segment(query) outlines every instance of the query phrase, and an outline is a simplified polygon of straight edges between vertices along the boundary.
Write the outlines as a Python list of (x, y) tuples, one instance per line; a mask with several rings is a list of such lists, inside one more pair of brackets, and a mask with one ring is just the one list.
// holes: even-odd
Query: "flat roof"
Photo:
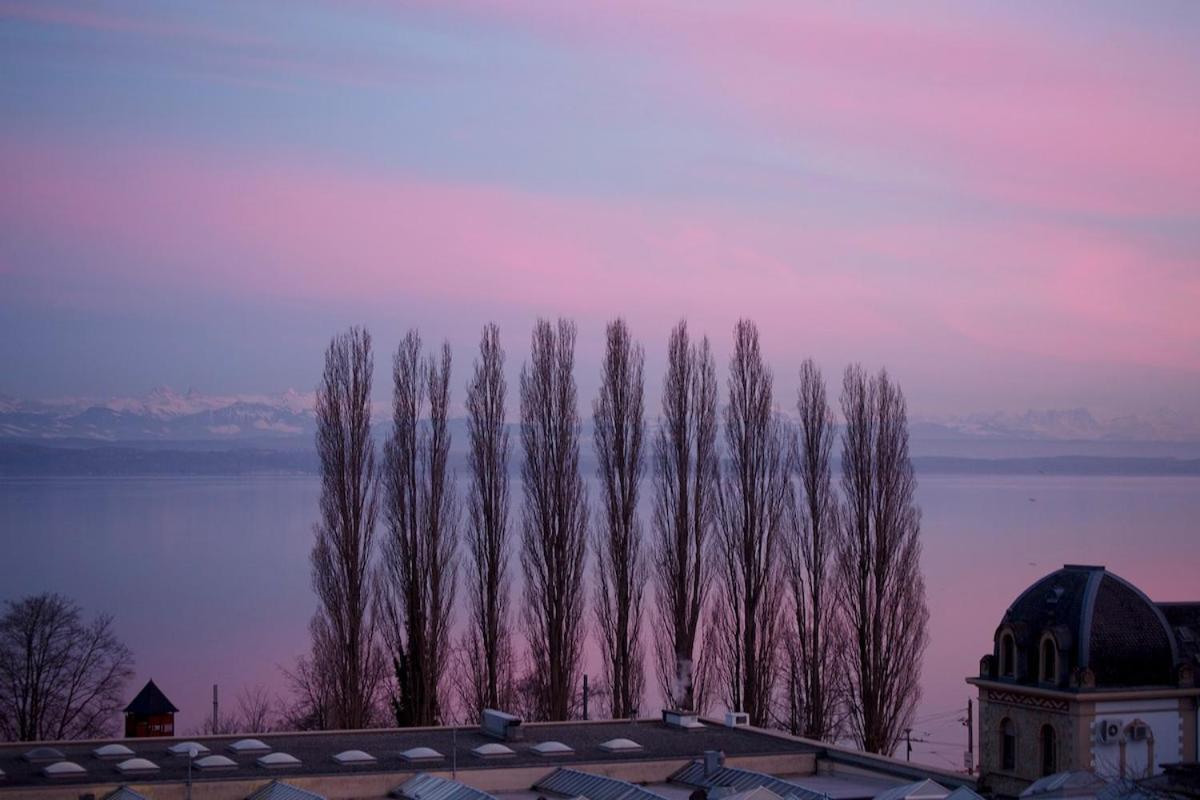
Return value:
[[(291, 777), (398, 773), (397, 786), (409, 774), (425, 771), (443, 772), (455, 767), (460, 773), (510, 767), (544, 767), (547, 773), (560, 766), (589, 765), (698, 758), (707, 750), (719, 750), (731, 757), (819, 753), (821, 748), (809, 743), (772, 735), (749, 728), (730, 728), (709, 723), (700, 729), (683, 731), (656, 720), (553, 723), (527, 723), (521, 726), (523, 741), (505, 742), (516, 754), (499, 759), (483, 759), (470, 752), (479, 745), (497, 741), (473, 727), (254, 734), (275, 752), (285, 752), (301, 760), (295, 768), (267, 769), (256, 764), (261, 753), (237, 755), (225, 749), (244, 735), (102, 740), (127, 745), (137, 757), (149, 759), (160, 768), (157, 773), (137, 777), (137, 785), (187, 780), (188, 758), (169, 755), (166, 748), (181, 741), (196, 741), (236, 762), (237, 767), (213, 772), (192, 769), (192, 781), (197, 785), (210, 781), (287, 779)], [(0, 743), (0, 770), (7, 776), (0, 783), (0, 792), (19, 787), (115, 784), (127, 782), (113, 763), (92, 757), (98, 741), (54, 743), (67, 759), (87, 769), (84, 777), (66, 780), (43, 777), (44, 763), (27, 763), (21, 756), (36, 745), (29, 743)], [(417, 747), (431, 747), (446, 756), (441, 761), (413, 763), (401, 759), (400, 752)], [(547, 757), (531, 752), (532, 745), (547, 740), (561, 741), (575, 750), (572, 755)], [(378, 759), (371, 765), (339, 765), (332, 756), (345, 750), (363, 750)], [(601, 749), (599, 744), (614, 738), (630, 738), (643, 746), (641, 751), (611, 753)]]

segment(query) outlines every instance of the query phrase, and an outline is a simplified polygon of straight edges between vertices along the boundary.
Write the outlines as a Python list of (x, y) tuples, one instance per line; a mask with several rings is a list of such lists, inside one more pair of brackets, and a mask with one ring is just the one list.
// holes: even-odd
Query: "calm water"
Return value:
[[(256, 684), (282, 689), (279, 666), (291, 664), (307, 647), (307, 623), (315, 605), (309, 582), (308, 556), (319, 488), (316, 478), (255, 476), (222, 478), (0, 479), (0, 600), (51, 589), (70, 595), (88, 610), (114, 614), (119, 634), (136, 654), (137, 685), (152, 676), (179, 707), (177, 729), (184, 733), (198, 726), (210, 709), (212, 683), (218, 683), (230, 708), (238, 688)], [(966, 731), (955, 720), (970, 694), (963, 678), (974, 673), (1007, 604), (1032, 580), (1066, 562), (1105, 564), (1159, 600), (1200, 599), (1196, 576), (1200, 561), (1200, 478), (1071, 478), (1036, 476), (1010, 478), (922, 476), (918, 496), (924, 512), (924, 565), (931, 616), (931, 642), (923, 669), (924, 699), (913, 736), (932, 741), (913, 748), (923, 761), (960, 766)]]

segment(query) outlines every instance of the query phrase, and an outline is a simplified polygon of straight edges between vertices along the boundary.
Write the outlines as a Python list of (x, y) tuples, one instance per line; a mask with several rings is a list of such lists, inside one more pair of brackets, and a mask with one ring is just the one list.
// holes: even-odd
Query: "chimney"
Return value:
[(722, 751), (716, 750), (708, 750), (704, 752), (704, 773), (705, 777), (709, 777), (716, 773), (723, 765), (724, 761), (724, 755)]
[(505, 712), (494, 709), (484, 709), (482, 717), (481, 731), (486, 735), (505, 741), (517, 741), (522, 740), (521, 719)]
[(701, 730), (704, 726), (699, 721), (698, 715), (694, 712), (682, 710), (668, 709), (663, 709), (662, 716), (664, 724), (668, 727), (684, 730)]

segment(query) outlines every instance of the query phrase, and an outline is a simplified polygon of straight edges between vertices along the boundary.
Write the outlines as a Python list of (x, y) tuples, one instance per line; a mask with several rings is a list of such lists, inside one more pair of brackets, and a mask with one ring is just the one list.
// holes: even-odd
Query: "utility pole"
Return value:
[(974, 774), (974, 756), (973, 715), (973, 701), (970, 697), (968, 701), (966, 722), (968, 742), (967, 755), (967, 770), (968, 774)]
[(218, 726), (218, 722), (219, 718), (218, 713), (218, 685), (214, 683), (213, 685), (212, 714), (212, 728), (211, 733), (215, 735), (219, 733)]
[(585, 673), (583, 676), (583, 718), (586, 722), (588, 718), (589, 688), (588, 675)]
[(912, 745), (911, 738), (911, 728), (905, 728), (906, 742), (906, 761), (911, 762)]

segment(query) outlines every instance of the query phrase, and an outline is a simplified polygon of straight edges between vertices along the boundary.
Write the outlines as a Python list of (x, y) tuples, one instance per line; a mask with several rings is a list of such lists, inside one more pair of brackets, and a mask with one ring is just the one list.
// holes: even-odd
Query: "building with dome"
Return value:
[(967, 680), (979, 690), (979, 777), (982, 790), (1013, 797), (1045, 775), (1074, 770), (1091, 770), (1105, 778), (1135, 778), (1161, 773), (1162, 765), (1197, 761), (1200, 654), (1200, 603), (1155, 603), (1135, 586), (1101, 566), (1067, 565), (1035, 582), (1014, 600), (995, 631), (992, 652), (981, 659), (979, 675)]

